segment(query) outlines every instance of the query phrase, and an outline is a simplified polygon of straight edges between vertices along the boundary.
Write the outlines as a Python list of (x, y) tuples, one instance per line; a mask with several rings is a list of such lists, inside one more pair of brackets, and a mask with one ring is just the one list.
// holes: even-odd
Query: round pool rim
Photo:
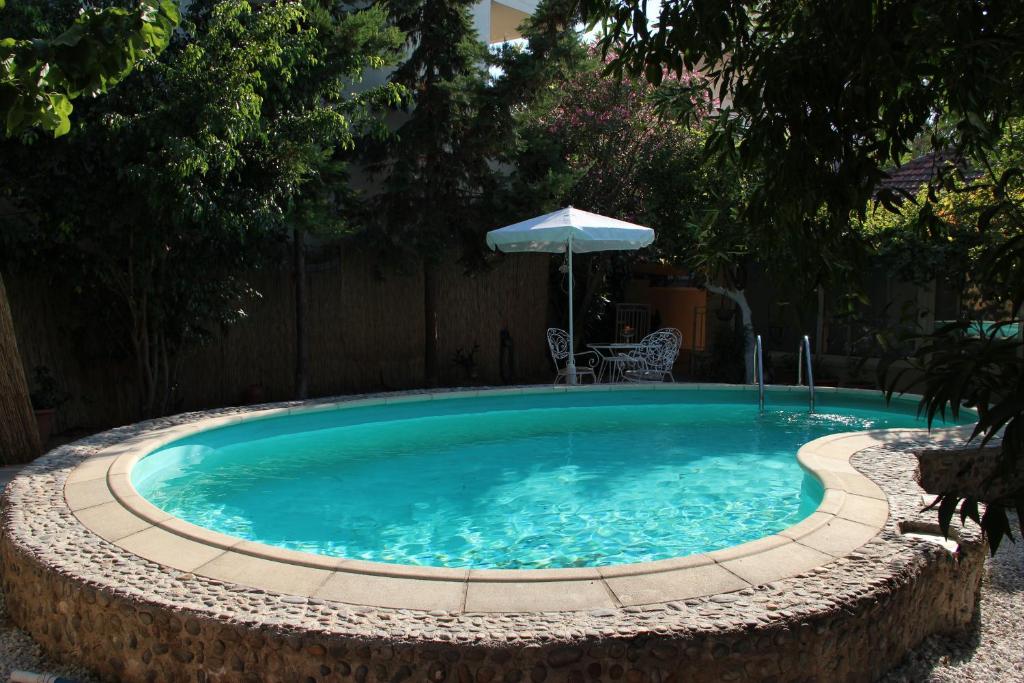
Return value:
[[(900, 428), (835, 434), (815, 439), (798, 448), (799, 464), (820, 482), (825, 492), (816, 511), (793, 526), (755, 540), (713, 552), (649, 562), (580, 568), (497, 570), (404, 565), (322, 556), (244, 540), (189, 523), (154, 506), (137, 492), (131, 482), (131, 469), (139, 460), (161, 447), (195, 433), (233, 424), (289, 414), (383, 404), (499, 395), (630, 390), (675, 391), (730, 390), (755, 393), (755, 386), (712, 384), (654, 384), (508, 388), (401, 392), (397, 394), (343, 397), (273, 405), (237, 414), (200, 418), (185, 424), (151, 430), (101, 450), (71, 471), (65, 484), (64, 499), (79, 522), (89, 530), (129, 552), (176, 570), (262, 589), (369, 606), (459, 612), (580, 611), (634, 604), (651, 604), (731, 592), (798, 575), (843, 558), (881, 533), (890, 515), (884, 491), (848, 462), (859, 450), (922, 434), (928, 430)], [(878, 391), (820, 388), (817, 392), (878, 397)], [(769, 386), (767, 392), (807, 391), (806, 387)], [(971, 428), (960, 426), (931, 432), (946, 435)], [(904, 396), (895, 400), (916, 402), (917, 397)]]

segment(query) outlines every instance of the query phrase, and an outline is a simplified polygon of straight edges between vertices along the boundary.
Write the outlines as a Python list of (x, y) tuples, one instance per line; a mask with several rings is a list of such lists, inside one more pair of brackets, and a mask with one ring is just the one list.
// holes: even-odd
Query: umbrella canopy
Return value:
[(569, 302), (569, 330), (570, 346), (568, 360), (568, 380), (572, 385), (576, 383), (575, 363), (572, 346), (574, 340), (572, 254), (622, 250), (634, 250), (648, 246), (654, 241), (655, 232), (650, 228), (576, 209), (570, 206), (545, 215), (487, 232), (487, 244), (491, 249), (506, 252), (524, 252), (567, 253), (569, 280), (568, 294)]
[(492, 249), (507, 252), (532, 252), (565, 253), (570, 242), (574, 253), (588, 253), (600, 251), (633, 250), (650, 245), (655, 237), (654, 231), (650, 228), (569, 207), (548, 214), (510, 225), (487, 233), (487, 245)]

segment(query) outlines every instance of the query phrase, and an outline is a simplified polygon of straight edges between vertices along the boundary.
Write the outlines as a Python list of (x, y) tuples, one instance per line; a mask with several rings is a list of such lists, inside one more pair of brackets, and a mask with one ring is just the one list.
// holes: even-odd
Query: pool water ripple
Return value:
[(761, 417), (747, 394), (687, 396), (698, 392), (623, 392), (596, 397), (570, 394), (450, 400), (335, 410), (256, 421), (186, 437), (147, 456), (132, 471), (133, 485), (152, 503), (186, 521), (240, 538), (323, 555), (410, 565), (504, 569), (587, 567), (658, 560), (721, 549), (775, 533), (807, 517), (820, 503), (821, 487), (799, 467), (795, 456), (800, 445), (825, 434), (874, 428), (920, 426), (911, 410), (885, 410), (880, 400), (821, 403), (818, 414), (809, 415), (796, 397), (780, 399)]

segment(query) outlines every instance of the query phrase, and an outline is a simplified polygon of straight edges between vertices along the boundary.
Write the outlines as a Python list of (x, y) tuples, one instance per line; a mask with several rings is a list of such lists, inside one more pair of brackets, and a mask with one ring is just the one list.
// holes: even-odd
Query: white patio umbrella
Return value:
[(569, 278), (569, 329), (570, 345), (568, 381), (572, 384), (576, 384), (576, 372), (572, 346), (574, 342), (572, 254), (622, 250), (636, 250), (650, 245), (655, 237), (654, 231), (650, 228), (576, 209), (570, 206), (548, 214), (490, 231), (486, 236), (487, 244), (491, 249), (506, 252), (526, 252), (567, 253)]

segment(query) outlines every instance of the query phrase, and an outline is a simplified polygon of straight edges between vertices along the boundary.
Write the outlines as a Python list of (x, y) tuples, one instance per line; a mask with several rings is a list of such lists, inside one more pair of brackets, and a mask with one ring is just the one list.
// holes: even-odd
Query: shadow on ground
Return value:
[[(1016, 544), (1004, 539), (997, 555), (987, 561), (981, 599), (973, 621), (967, 632), (959, 635), (930, 637), (904, 659), (902, 664), (881, 679), (882, 683), (947, 683), (958, 682), (1017, 683), (1024, 680), (1024, 576), (1024, 542), (1015, 533)], [(1019, 529), (1016, 516), (1011, 515), (1011, 528)]]

